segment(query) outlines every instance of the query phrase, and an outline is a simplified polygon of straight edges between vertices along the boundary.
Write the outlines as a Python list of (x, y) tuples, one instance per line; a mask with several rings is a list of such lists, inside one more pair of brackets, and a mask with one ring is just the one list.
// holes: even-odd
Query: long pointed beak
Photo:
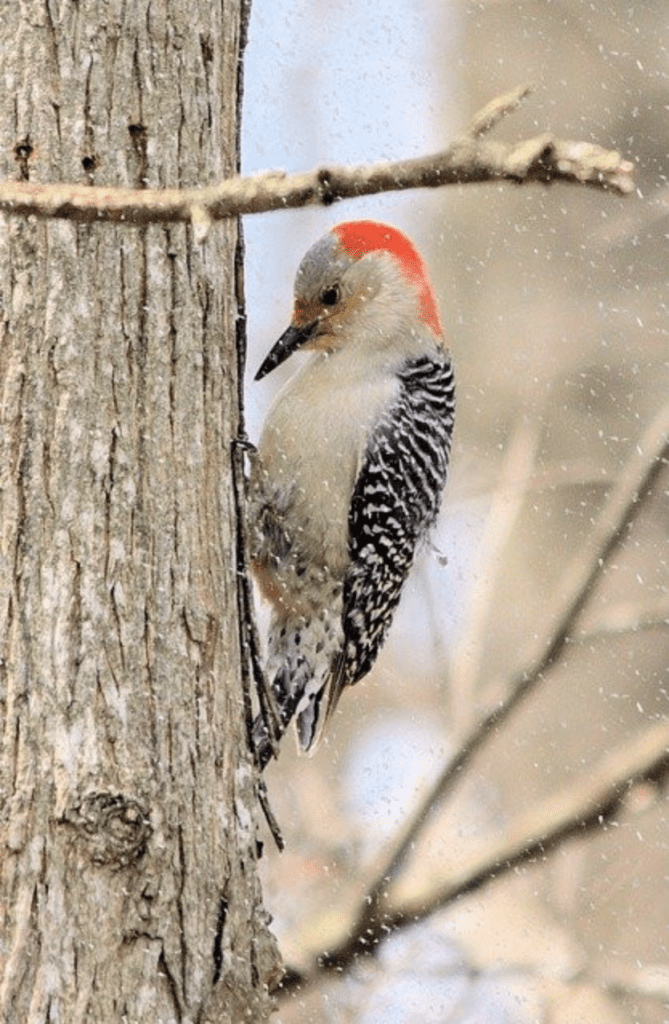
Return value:
[(299, 327), (291, 324), (275, 344), (263, 362), (255, 376), (255, 381), (260, 380), (286, 360), (294, 352), (308, 341), (314, 334), (319, 322), (315, 320), (309, 324)]

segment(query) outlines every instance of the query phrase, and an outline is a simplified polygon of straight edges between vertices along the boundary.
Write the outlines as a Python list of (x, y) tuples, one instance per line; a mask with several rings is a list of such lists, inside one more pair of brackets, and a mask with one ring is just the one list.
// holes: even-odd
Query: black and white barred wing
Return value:
[(344, 686), (354, 684), (370, 670), (390, 625), (419, 540), (436, 521), (447, 474), (454, 417), (454, 379), (450, 361), (446, 356), (443, 362), (422, 358), (408, 362), (399, 374), (401, 386), (399, 397), (374, 435), (355, 486), (349, 516), (349, 545), (351, 565), (344, 582), (343, 601), (344, 648), (334, 662), (327, 697), (327, 718), (332, 713)]

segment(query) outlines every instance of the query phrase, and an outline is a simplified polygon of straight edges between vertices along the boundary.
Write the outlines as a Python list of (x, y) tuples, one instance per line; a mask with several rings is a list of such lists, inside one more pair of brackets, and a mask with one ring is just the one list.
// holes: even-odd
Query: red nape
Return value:
[(353, 258), (358, 259), (371, 252), (386, 251), (396, 260), (408, 281), (416, 286), (419, 293), (420, 313), (423, 321), (437, 336), (442, 336), (443, 332), (436, 302), (423, 260), (408, 237), (394, 227), (378, 222), (364, 220), (342, 223), (332, 229), (338, 239), (342, 249)]

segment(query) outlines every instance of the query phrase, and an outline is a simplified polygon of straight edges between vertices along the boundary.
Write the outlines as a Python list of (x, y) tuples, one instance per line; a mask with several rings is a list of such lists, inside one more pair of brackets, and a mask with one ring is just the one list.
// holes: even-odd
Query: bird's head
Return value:
[(351, 221), (335, 226), (310, 248), (302, 260), (296, 275), (294, 308), (290, 325), (266, 357), (254, 379), (259, 380), (299, 349), (335, 352), (354, 341), (383, 350), (405, 347), (408, 353), (424, 339), (434, 344), (444, 342), (437, 306), (422, 258), (408, 237), (394, 227), (373, 221)]

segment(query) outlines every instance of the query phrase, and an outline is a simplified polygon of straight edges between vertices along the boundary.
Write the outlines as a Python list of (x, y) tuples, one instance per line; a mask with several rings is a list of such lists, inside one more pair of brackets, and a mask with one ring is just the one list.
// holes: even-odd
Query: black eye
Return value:
[(325, 289), (320, 296), (320, 300), (323, 305), (330, 306), (336, 305), (340, 297), (340, 291), (339, 286), (335, 284)]

